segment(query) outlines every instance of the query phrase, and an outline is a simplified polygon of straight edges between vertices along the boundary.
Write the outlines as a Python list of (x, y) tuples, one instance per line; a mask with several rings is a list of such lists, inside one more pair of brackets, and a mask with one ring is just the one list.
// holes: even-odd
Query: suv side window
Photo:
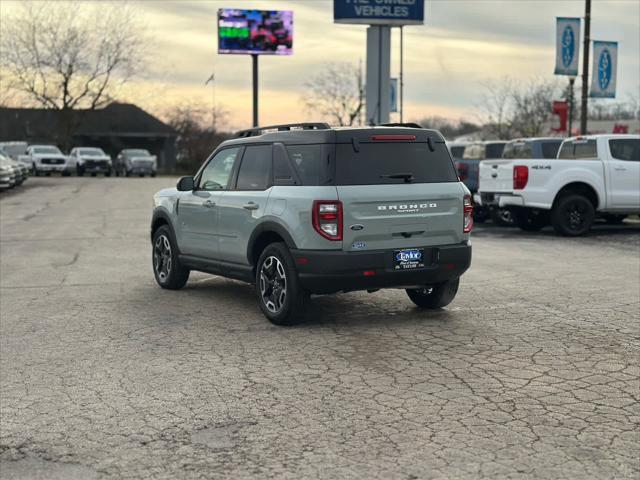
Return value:
[(236, 185), (236, 190), (249, 190), (260, 191), (265, 190), (270, 186), (271, 180), (272, 150), (272, 145), (257, 145), (255, 146), (247, 146), (245, 150), (239, 170)]
[(241, 147), (223, 149), (215, 155), (203, 170), (198, 181), (198, 189), (211, 191), (222, 190), (227, 188), (236, 159)]
[(541, 147), (543, 159), (555, 159), (559, 148), (561, 143), (561, 139), (556, 141), (552, 141), (542, 142)]

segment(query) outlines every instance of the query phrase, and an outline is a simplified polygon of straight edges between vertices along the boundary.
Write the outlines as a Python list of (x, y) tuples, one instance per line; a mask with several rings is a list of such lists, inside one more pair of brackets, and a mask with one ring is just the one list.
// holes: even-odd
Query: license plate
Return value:
[(424, 249), (406, 249), (394, 251), (394, 270), (406, 270), (420, 268), (425, 268)]

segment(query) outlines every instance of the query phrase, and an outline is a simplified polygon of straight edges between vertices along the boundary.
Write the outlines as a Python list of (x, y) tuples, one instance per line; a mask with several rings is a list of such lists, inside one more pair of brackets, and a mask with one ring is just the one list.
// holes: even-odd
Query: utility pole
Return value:
[(258, 54), (251, 54), (252, 60), (252, 67), (253, 99), (253, 127), (258, 127)]
[(401, 24), (400, 29), (400, 73), (399, 75), (400, 79), (399, 83), (400, 83), (400, 93), (399, 97), (400, 103), (399, 107), (400, 113), (400, 123), (403, 123), (403, 94), (404, 90), (403, 73), (403, 27)]
[(584, 20), (585, 24), (583, 46), (583, 61), (582, 84), (581, 112), (580, 125), (580, 131), (581, 135), (587, 134), (588, 97), (588, 81), (589, 59), (590, 35), (591, 7), (591, 0), (585, 0), (585, 16)]
[(568, 120), (568, 131), (567, 136), (570, 137), (572, 136), (573, 113), (574, 109), (574, 90), (575, 76), (569, 76), (569, 88), (568, 101), (569, 105)]

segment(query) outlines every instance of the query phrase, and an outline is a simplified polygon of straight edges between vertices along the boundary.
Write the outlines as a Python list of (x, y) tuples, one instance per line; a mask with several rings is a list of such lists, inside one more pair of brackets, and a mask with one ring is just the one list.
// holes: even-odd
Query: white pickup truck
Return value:
[(39, 176), (40, 174), (49, 175), (54, 172), (66, 176), (70, 175), (74, 166), (67, 156), (62, 153), (56, 146), (50, 145), (32, 145), (27, 148), (25, 155), (20, 156), (19, 160), (32, 168), (32, 171), (35, 176)]
[(592, 135), (568, 138), (561, 145), (556, 159), (506, 159), (482, 161), (480, 165), (478, 193), (474, 196), (477, 203), (492, 208), (506, 208), (512, 212), (515, 224), (524, 230), (533, 231), (539, 230), (550, 223), (558, 234), (570, 236), (582, 235), (589, 231), (597, 214), (612, 222), (622, 221), (628, 214), (640, 214), (640, 135)]

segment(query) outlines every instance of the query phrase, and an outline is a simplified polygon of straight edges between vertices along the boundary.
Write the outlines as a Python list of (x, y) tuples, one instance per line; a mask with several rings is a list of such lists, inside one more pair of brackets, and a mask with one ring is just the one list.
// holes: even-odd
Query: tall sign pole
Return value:
[(399, 74), (400, 82), (400, 91), (399, 95), (400, 99), (400, 104), (399, 108), (400, 114), (400, 123), (403, 123), (403, 93), (404, 89), (403, 66), (403, 55), (404, 51), (403, 46), (403, 26), (400, 26), (400, 70)]
[[(390, 61), (391, 57), (391, 28), (406, 25), (424, 25), (424, 0), (382, 1), (362, 0), (334, 0), (334, 22), (339, 23), (369, 25), (367, 32), (366, 75), (366, 123), (372, 125), (389, 122), (391, 103)], [(400, 118), (403, 119), (403, 89), (401, 86), (400, 99)], [(401, 72), (401, 85), (403, 82), (403, 72)]]
[(258, 108), (258, 54), (252, 54), (252, 79), (253, 101), (253, 127), (258, 127), (259, 123), (258, 114), (259, 109)]
[(587, 134), (588, 99), (588, 82), (589, 60), (590, 32), (591, 0), (585, 0), (585, 15), (584, 19), (585, 25), (583, 45), (582, 86), (581, 108), (580, 127), (581, 136)]

